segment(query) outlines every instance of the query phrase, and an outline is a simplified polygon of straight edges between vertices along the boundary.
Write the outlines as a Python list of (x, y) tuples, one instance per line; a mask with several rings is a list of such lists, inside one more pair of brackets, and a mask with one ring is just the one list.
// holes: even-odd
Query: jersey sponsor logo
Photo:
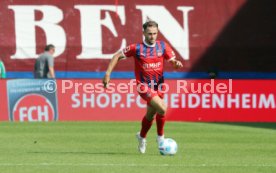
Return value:
[(143, 68), (146, 69), (156, 68), (160, 68), (161, 66), (161, 62), (156, 62), (158, 63), (147, 63), (143, 64)]

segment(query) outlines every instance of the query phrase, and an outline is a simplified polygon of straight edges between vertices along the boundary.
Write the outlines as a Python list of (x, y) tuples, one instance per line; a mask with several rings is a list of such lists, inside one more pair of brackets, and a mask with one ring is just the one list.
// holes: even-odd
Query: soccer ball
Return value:
[(159, 150), (161, 155), (175, 155), (177, 152), (178, 147), (176, 142), (174, 142), (176, 141), (170, 138), (165, 138), (164, 140), (159, 143)]

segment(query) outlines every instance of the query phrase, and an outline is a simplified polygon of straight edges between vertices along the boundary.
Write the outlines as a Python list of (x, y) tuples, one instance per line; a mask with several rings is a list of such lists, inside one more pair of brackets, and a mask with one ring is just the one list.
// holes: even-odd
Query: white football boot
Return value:
[(140, 153), (144, 154), (146, 150), (146, 139), (141, 137), (140, 134), (140, 133), (139, 131), (136, 135), (136, 137), (138, 141), (138, 149)]
[(157, 136), (157, 139), (156, 140), (159, 147), (159, 145), (165, 138), (164, 135), (162, 136)]

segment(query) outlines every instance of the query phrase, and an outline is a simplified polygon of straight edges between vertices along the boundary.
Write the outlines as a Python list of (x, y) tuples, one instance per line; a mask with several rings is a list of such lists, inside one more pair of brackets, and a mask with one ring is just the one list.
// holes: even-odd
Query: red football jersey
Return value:
[(123, 53), (125, 57), (133, 57), (135, 60), (135, 74), (137, 83), (143, 83), (150, 84), (152, 80), (159, 85), (159, 84), (164, 82), (163, 71), (163, 65), (164, 59), (169, 61), (175, 58), (175, 54), (171, 47), (166, 43), (162, 41), (155, 41), (157, 42), (153, 45), (148, 45), (144, 42), (142, 43), (132, 44), (123, 49), (122, 53)]

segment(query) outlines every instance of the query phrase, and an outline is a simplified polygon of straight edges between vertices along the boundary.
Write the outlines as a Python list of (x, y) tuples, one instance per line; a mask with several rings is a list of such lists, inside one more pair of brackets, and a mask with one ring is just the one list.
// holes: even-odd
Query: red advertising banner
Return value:
[[(164, 86), (165, 90), (165, 94), (164, 99), (168, 107), (166, 115), (169, 121), (188, 121), (211, 122), (276, 122), (276, 92), (275, 88), (276, 84), (276, 80), (186, 80), (167, 80)], [(134, 80), (112, 80), (107, 89), (102, 88), (101, 80), (58, 80), (54, 84), (52, 79), (51, 83), (45, 82), (41, 86), (43, 92), (51, 94), (55, 91), (57, 96), (57, 109), (50, 109), (57, 112), (50, 112), (51, 116), (56, 113), (58, 116), (57, 121), (139, 121), (144, 115), (146, 111), (146, 104), (136, 92), (138, 86)], [(2, 101), (0, 105), (1, 110), (0, 115), (0, 121), (9, 121), (8, 110), (8, 100), (6, 96), (6, 81), (1, 80), (0, 88)], [(39, 114), (43, 115), (43, 120), (52, 120), (45, 115), (42, 109)], [(24, 105), (32, 106), (30, 99), (25, 99)], [(49, 101), (42, 101), (39, 106), (43, 108), (44, 102), (49, 107)], [(32, 120), (37, 121), (32, 117), (38, 117), (31, 112), (29, 116)], [(28, 106), (24, 112), (30, 112)], [(28, 121), (27, 115), (23, 121)], [(17, 109), (20, 109), (20, 105), (17, 105)]]
[(6, 80), (0, 79), (0, 121), (7, 121), (9, 120), (8, 107), (7, 91), (6, 88)]

